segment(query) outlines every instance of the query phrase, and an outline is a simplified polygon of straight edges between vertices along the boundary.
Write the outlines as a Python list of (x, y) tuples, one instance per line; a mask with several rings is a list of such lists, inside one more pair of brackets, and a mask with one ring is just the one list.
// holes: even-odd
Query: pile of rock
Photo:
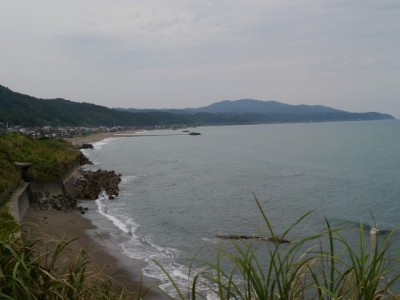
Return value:
[(109, 196), (110, 200), (114, 199), (118, 194), (119, 189), (118, 185), (121, 181), (121, 174), (116, 174), (115, 171), (109, 171), (100, 169), (96, 171), (84, 171), (82, 176), (75, 180), (74, 185), (77, 190), (76, 197), (82, 199), (89, 199), (93, 200), (97, 199), (102, 191), (105, 191)]
[(75, 209), (77, 202), (76, 200), (68, 195), (51, 195), (47, 192), (41, 192), (39, 193), (35, 193), (32, 201), (34, 206), (36, 209), (43, 210), (47, 210), (51, 208), (57, 210), (62, 211), (66, 211)]
[(81, 166), (86, 165), (91, 165), (94, 163), (88, 159), (83, 153), (80, 153), (80, 158), (79, 156), (80, 164)]

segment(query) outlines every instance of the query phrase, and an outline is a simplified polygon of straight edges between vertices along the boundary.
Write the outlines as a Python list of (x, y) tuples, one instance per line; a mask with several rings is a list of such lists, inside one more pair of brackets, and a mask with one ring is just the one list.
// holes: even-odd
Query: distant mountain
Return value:
[(339, 110), (319, 105), (309, 106), (311, 105), (291, 105), (282, 103), (275, 101), (264, 101), (248, 99), (235, 100), (237, 101), (225, 100), (220, 102), (214, 103), (208, 106), (195, 109), (192, 110), (195, 112), (226, 113), (232, 113), (237, 114), (244, 113), (277, 114), (275, 113), (284, 114), (297, 114), (320, 113), (344, 113), (344, 111)]
[[(363, 113), (352, 113), (320, 105), (291, 105), (282, 103), (275, 101), (265, 101), (249, 99), (242, 99), (240, 100), (226, 100), (214, 103), (208, 106), (197, 108), (173, 109), (159, 109), (159, 111), (167, 112), (177, 114), (190, 114), (198, 116), (203, 116), (202, 121), (207, 123), (211, 120), (215, 122), (216, 115), (222, 121), (227, 121), (229, 124), (234, 122), (243, 123), (262, 123), (285, 122), (310, 122), (333, 121), (370, 120), (394, 119), (391, 115), (373, 112)], [(143, 112), (158, 111), (153, 109), (123, 109), (119, 108), (119, 110), (134, 112)], [(213, 114), (205, 119), (203, 114)]]
[(80, 103), (58, 98), (45, 100), (18, 93), (0, 85), (0, 127), (4, 127), (7, 123), (13, 126), (24, 126), (28, 127), (49, 125), (58, 126), (132, 126), (136, 127), (159, 126), (187, 126), (274, 123), (284, 122), (288, 123), (337, 121), (372, 120), (394, 119), (391, 115), (376, 113), (351, 113), (323, 106), (295, 105), (290, 105), (272, 101), (263, 101), (248, 99), (232, 101), (227, 100), (215, 103), (205, 107), (167, 110), (110, 109), (106, 107), (88, 103)]

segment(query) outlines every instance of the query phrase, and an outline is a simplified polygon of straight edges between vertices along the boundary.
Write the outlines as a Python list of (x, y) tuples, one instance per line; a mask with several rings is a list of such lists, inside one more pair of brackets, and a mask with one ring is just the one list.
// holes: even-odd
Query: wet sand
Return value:
[[(76, 239), (67, 247), (72, 250), (72, 253), (76, 253), (83, 249), (85, 250), (92, 265), (92, 271), (101, 272), (109, 276), (119, 284), (123, 284), (131, 299), (136, 299), (141, 288), (143, 293), (148, 286), (152, 285), (147, 279), (145, 288), (141, 283), (142, 279), (141, 271), (143, 263), (124, 257), (121, 250), (109, 241), (105, 231), (101, 231), (77, 211), (71, 211), (65, 212), (54, 210), (37, 210), (31, 206), (28, 210), (23, 220), (23, 231), (25, 236), (32, 240), (44, 240), (48, 239), (65, 240), (69, 240)], [(145, 295), (143, 299), (164, 299), (162, 296), (154, 285)], [(115, 255), (111, 254), (110, 249)]]

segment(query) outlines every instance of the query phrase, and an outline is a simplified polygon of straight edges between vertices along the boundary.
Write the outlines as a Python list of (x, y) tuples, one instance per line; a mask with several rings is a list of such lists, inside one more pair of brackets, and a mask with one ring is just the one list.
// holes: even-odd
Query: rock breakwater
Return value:
[(68, 195), (51, 195), (50, 193), (42, 191), (43, 192), (33, 193), (32, 200), (31, 198), (32, 206), (37, 210), (47, 210), (52, 209), (66, 212), (67, 211), (75, 209), (77, 202), (76, 200)]
[(82, 199), (89, 199), (93, 200), (97, 199), (102, 191), (105, 191), (111, 200), (118, 196), (119, 187), (118, 186), (121, 181), (121, 174), (116, 174), (115, 171), (109, 171), (100, 169), (95, 171), (83, 171), (82, 176), (74, 180), (74, 185), (76, 189), (76, 197)]

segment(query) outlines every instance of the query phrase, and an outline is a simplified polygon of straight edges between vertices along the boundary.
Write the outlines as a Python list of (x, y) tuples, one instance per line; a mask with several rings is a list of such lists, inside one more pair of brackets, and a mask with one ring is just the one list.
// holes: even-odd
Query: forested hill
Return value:
[(136, 113), (124, 112), (111, 109), (106, 107), (88, 103), (80, 103), (62, 99), (51, 99), (45, 100), (14, 92), (7, 88), (0, 85), (0, 123), (21, 126), (43, 126), (47, 125), (60, 126), (115, 126), (147, 126), (164, 124), (185, 123), (189, 121), (183, 116), (176, 116), (172, 114), (164, 112)]
[(344, 121), (365, 120), (374, 120), (393, 119), (391, 115), (376, 113), (351, 113), (322, 106), (292, 105), (285, 104), (274, 101), (244, 100), (218, 102), (206, 107), (180, 110), (146, 110), (124, 109), (111, 109), (106, 107), (88, 103), (80, 103), (62, 99), (41, 99), (18, 93), (0, 85), (0, 126), (7, 124), (14, 126), (25, 126), (29, 127), (50, 125), (57, 126), (134, 126), (139, 127), (161, 125), (161, 126), (178, 125), (186, 126), (201, 125), (246, 124), (287, 122), (293, 123), (300, 122)]

